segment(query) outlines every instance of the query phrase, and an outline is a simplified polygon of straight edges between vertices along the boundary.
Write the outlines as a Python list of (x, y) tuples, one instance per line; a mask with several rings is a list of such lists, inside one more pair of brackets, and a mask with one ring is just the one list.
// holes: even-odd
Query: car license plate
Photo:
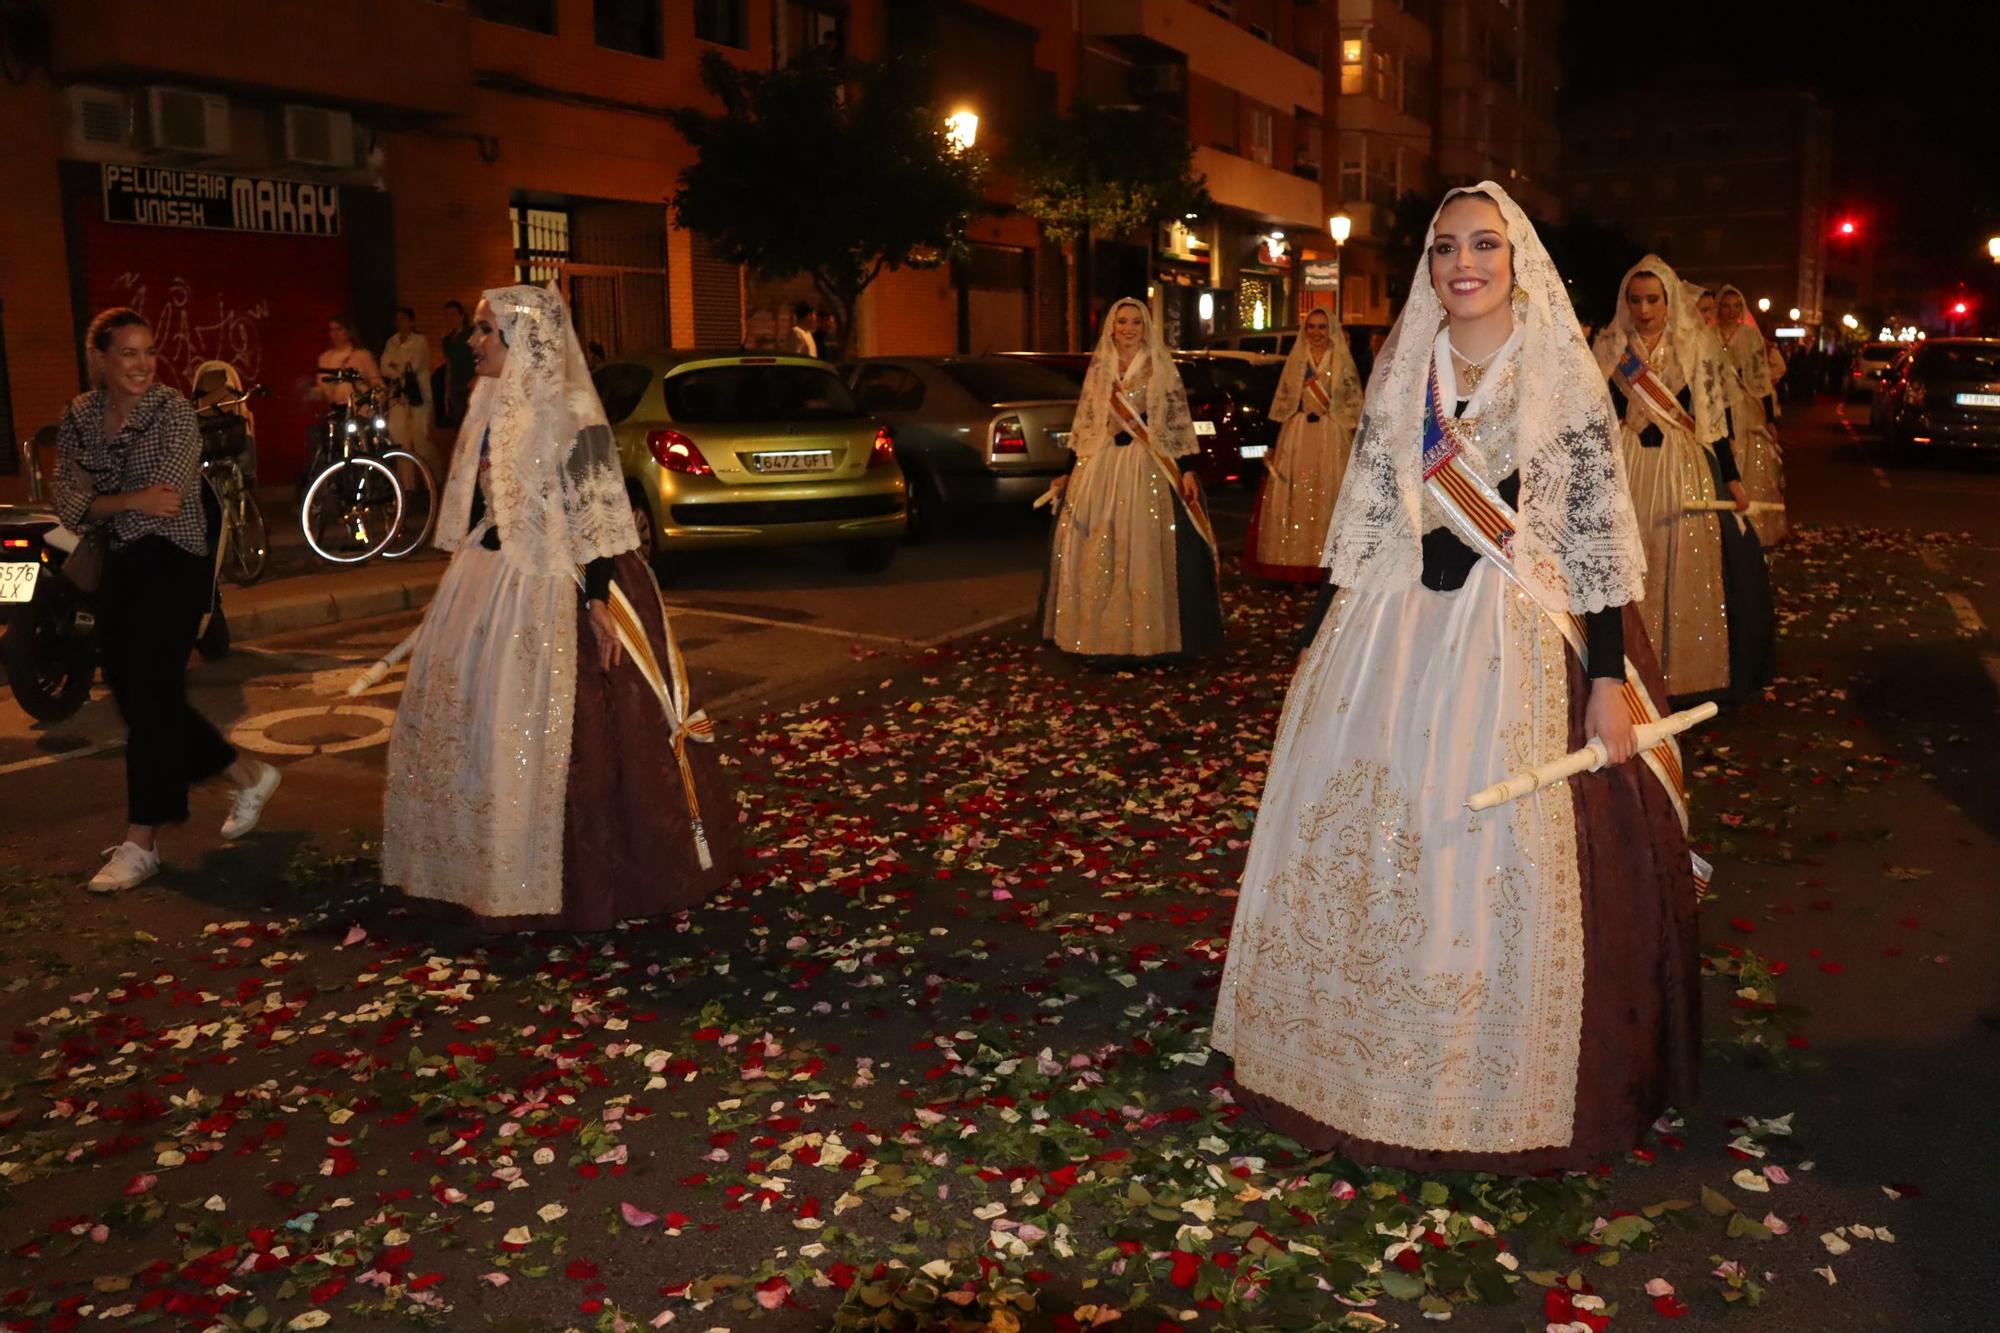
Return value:
[(1260, 444), (1242, 446), (1240, 450), (1240, 456), (1246, 460), (1260, 459), (1266, 456), (1268, 452), (1268, 446)]
[(1961, 392), (1956, 395), (1956, 404), (1963, 406), (1990, 407), (2000, 408), (2000, 394), (1991, 393)]
[(39, 561), (31, 562), (8, 562), (0, 565), (0, 603), (24, 603), (32, 600), (41, 567)]
[(1059, 448), (1067, 448), (1070, 444), (1072, 432), (1067, 430), (1055, 430), (1051, 429), (1048, 433), (1053, 444)]
[(833, 467), (832, 450), (795, 450), (756, 453), (749, 456), (753, 470), (763, 473), (811, 472), (829, 470)]
[(1215, 422), (1203, 420), (1197, 420), (1193, 423), (1195, 435), (1200, 436), (1213, 436), (1216, 432)]

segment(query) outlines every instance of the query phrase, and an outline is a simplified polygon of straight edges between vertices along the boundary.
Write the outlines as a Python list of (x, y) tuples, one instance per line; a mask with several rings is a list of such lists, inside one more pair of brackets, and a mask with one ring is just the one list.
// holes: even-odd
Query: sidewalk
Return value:
[(247, 588), (224, 579), (223, 602), (234, 640), (247, 640), (281, 632), (314, 628), (426, 606), (446, 566), (444, 554), (427, 547), (401, 560), (375, 560), (356, 566), (335, 566), (319, 559), (305, 546), (293, 492), (287, 488), (264, 488), (259, 495), (270, 534), (270, 560), (263, 578)]

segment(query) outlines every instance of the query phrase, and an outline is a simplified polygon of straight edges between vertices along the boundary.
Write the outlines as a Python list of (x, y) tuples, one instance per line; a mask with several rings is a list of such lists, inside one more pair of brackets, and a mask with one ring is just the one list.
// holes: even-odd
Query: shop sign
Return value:
[(262, 233), (292, 236), (338, 236), (341, 230), (339, 187), (307, 181), (249, 177), (209, 171), (111, 164), (101, 166), (104, 215), (106, 222), (165, 227)]
[(1307, 261), (1303, 267), (1303, 287), (1308, 290), (1336, 290), (1340, 285), (1340, 266), (1337, 260)]

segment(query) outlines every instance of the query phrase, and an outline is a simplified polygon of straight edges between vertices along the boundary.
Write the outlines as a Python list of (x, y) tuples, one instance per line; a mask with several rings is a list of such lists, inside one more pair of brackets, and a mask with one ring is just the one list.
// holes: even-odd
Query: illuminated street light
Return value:
[(1857, 317), (1851, 313), (1847, 313), (1842, 318), (1842, 322), (1843, 326), (1850, 330), (1858, 329), (1859, 323)]
[(1760, 312), (1768, 313), (1771, 307), (1771, 303), (1769, 297), (1760, 297), (1757, 302), (1757, 306)]
[(1344, 277), (1343, 246), (1352, 233), (1352, 218), (1344, 212), (1329, 216), (1327, 229), (1336, 246), (1335, 283), (1336, 302), (1333, 320), (1336, 327), (1342, 325), (1344, 318)]
[(1789, 311), (1789, 318), (1796, 323), (1800, 318), (1801, 313), (1799, 308), (1793, 306)]
[(1986, 245), (1989, 255), (1996, 263), (2000, 263), (2000, 234), (1989, 238)]
[(954, 153), (966, 153), (975, 146), (981, 117), (970, 109), (961, 109), (950, 115), (946, 121), (948, 144)]

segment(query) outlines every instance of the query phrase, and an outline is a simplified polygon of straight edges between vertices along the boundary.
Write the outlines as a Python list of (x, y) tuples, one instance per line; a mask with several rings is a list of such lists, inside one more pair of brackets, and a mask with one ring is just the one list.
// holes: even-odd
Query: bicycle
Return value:
[(333, 404), (324, 420), (313, 453), (315, 469), (301, 501), (301, 527), (308, 545), (319, 557), (334, 563), (359, 563), (379, 555), (392, 560), (409, 555), (424, 542), (435, 522), (438, 492), (434, 474), (421, 457), (396, 445), (387, 432), (387, 393), (378, 386), (363, 386), (359, 373), (351, 369), (320, 372), (320, 379), (357, 386), (350, 402)]
[(268, 526), (240, 462), (248, 444), (244, 419), (228, 410), (269, 392), (267, 387), (258, 383), (244, 391), (206, 405), (197, 413), (202, 439), (201, 469), (220, 511), (219, 564), (240, 587), (255, 583), (265, 572), (269, 555)]

